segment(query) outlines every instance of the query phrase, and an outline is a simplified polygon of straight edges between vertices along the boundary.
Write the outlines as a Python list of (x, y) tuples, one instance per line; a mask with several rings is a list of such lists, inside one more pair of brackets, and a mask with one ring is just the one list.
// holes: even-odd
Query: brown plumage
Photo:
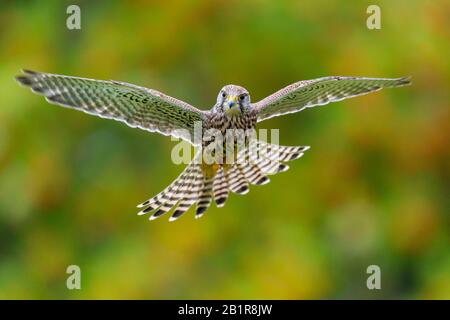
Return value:
[[(190, 208), (196, 207), (195, 217), (201, 217), (214, 201), (218, 207), (224, 206), (231, 192), (238, 194), (247, 194), (251, 185), (261, 185), (270, 182), (268, 176), (285, 171), (289, 168), (285, 162), (300, 158), (309, 147), (294, 147), (278, 146), (262, 141), (251, 139), (251, 134), (258, 122), (277, 116), (300, 111), (306, 108), (322, 105), (379, 90), (383, 88), (401, 86), (409, 84), (409, 78), (403, 78), (327, 77), (297, 82), (282, 89), (256, 103), (252, 104), (247, 90), (239, 86), (227, 85), (220, 90), (216, 103), (210, 111), (202, 111), (184, 102), (154, 90), (122, 82), (99, 80), (51, 74), (25, 70), (23, 74), (16, 77), (16, 80), (36, 93), (45, 97), (49, 102), (105, 118), (121, 121), (132, 127), (182, 138), (201, 148), (192, 161), (172, 183), (157, 195), (139, 205), (142, 210), (139, 215), (149, 214), (150, 221), (171, 211), (170, 221), (176, 220)], [(204, 152), (210, 147), (222, 147), (220, 153), (214, 153), (215, 162), (208, 162)], [(195, 132), (199, 126), (204, 139), (195, 140)], [(237, 134), (233, 137), (226, 137), (229, 130), (235, 130)], [(210, 131), (220, 133), (223, 139), (219, 139), (213, 134), (209, 136)]]

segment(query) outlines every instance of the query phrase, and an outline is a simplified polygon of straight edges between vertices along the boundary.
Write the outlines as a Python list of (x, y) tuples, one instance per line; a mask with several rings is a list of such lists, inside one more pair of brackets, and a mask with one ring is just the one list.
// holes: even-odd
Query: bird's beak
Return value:
[(238, 97), (236, 96), (229, 96), (225, 103), (225, 112), (230, 115), (235, 115), (240, 113), (240, 110), (238, 102)]

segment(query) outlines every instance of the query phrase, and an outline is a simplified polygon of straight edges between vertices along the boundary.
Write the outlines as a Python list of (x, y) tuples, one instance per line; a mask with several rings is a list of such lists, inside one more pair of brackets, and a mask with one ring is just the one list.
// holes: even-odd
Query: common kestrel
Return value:
[[(31, 88), (33, 92), (45, 96), (48, 102), (75, 109), (101, 117), (121, 121), (132, 127), (178, 137), (205, 148), (219, 142), (214, 139), (195, 140), (195, 127), (200, 124), (201, 134), (213, 129), (218, 131), (225, 137), (227, 130), (233, 129), (237, 132), (241, 129), (247, 131), (255, 128), (257, 123), (270, 118), (291, 113), (379, 90), (383, 88), (401, 86), (410, 84), (409, 78), (377, 78), (334, 76), (296, 82), (255, 103), (251, 103), (248, 91), (242, 87), (234, 85), (227, 85), (220, 90), (215, 105), (208, 111), (199, 110), (189, 104), (154, 90), (123, 82), (97, 80), (23, 70), (23, 74), (15, 78), (22, 84)], [(203, 153), (199, 152), (185, 169), (170, 185), (157, 195), (139, 205), (142, 209), (139, 214), (151, 213), (150, 220), (157, 218), (174, 208), (170, 221), (176, 220), (192, 206), (196, 206), (196, 217), (201, 217), (210, 205), (213, 198), (219, 208), (224, 205), (230, 191), (239, 194), (246, 194), (249, 190), (249, 184), (261, 185), (270, 181), (266, 176), (287, 170), (288, 166), (284, 162), (299, 158), (310, 147), (278, 146), (262, 141), (256, 140), (246, 144), (243, 152), (237, 152), (232, 161), (218, 161), (214, 163), (202, 163)], [(228, 150), (223, 153), (224, 160)], [(232, 145), (236, 147), (234, 137)], [(225, 139), (219, 143), (225, 145)]]

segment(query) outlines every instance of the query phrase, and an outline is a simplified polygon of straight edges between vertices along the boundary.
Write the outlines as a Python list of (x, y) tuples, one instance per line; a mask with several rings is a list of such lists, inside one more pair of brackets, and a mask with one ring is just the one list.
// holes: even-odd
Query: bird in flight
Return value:
[[(104, 118), (117, 120), (125, 123), (131, 127), (181, 138), (193, 144), (206, 148), (212, 144), (225, 146), (225, 140), (213, 139), (195, 139), (196, 125), (200, 124), (201, 131), (215, 130), (225, 136), (227, 130), (254, 130), (257, 123), (270, 118), (296, 112), (391, 87), (397, 87), (410, 84), (410, 77), (394, 78), (379, 78), (332, 76), (296, 82), (255, 103), (251, 103), (249, 93), (245, 88), (235, 85), (224, 86), (219, 92), (216, 103), (209, 111), (200, 110), (185, 102), (151, 89), (123, 82), (98, 80), (23, 70), (23, 74), (16, 77), (17, 82), (30, 88), (33, 92), (45, 97), (48, 102), (81, 111)], [(150, 221), (172, 210), (170, 221), (176, 220), (192, 206), (196, 208), (195, 218), (201, 217), (214, 200), (218, 207), (223, 207), (230, 193), (243, 194), (248, 193), (250, 184), (260, 185), (270, 182), (267, 176), (285, 171), (289, 168), (284, 162), (300, 158), (309, 147), (305, 146), (278, 146), (259, 140), (244, 145), (243, 152), (237, 151), (230, 161), (202, 162), (203, 153), (198, 152), (184, 170), (168, 187), (152, 198), (137, 206), (142, 209), (139, 214), (149, 214)], [(224, 160), (228, 149), (217, 158)], [(232, 150), (236, 151), (236, 142), (233, 137)]]

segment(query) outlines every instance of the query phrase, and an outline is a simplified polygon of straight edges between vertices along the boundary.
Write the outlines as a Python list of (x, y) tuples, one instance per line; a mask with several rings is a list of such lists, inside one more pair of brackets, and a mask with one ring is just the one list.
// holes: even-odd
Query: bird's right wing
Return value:
[(31, 88), (33, 92), (42, 95), (51, 103), (83, 111), (90, 114), (105, 118), (121, 121), (132, 127), (136, 127), (149, 131), (178, 137), (193, 143), (194, 125), (197, 121), (201, 123), (206, 119), (207, 112), (202, 111), (184, 102), (154, 90), (122, 82), (97, 80), (23, 70), (24, 74), (16, 77), (20, 83)]

